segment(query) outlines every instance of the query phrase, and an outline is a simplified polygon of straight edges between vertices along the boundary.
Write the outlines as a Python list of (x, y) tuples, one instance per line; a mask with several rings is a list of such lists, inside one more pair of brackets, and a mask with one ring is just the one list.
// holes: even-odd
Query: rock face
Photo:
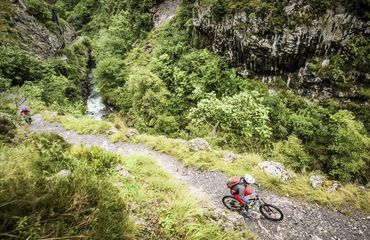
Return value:
[(204, 139), (200, 138), (196, 138), (189, 141), (189, 145), (191, 150), (196, 151), (206, 150), (207, 151), (211, 149), (209, 143)]
[(226, 162), (232, 162), (236, 160), (241, 158), (241, 156), (232, 152), (229, 152), (225, 153), (223, 157), (221, 159)]
[(257, 166), (264, 170), (265, 173), (271, 176), (279, 178), (282, 180), (286, 181), (290, 179), (292, 179), (292, 175), (286, 170), (283, 164), (277, 162), (271, 161), (266, 161), (259, 163)]
[(155, 14), (153, 15), (154, 27), (156, 28), (160, 26), (164, 23), (172, 19), (176, 14), (176, 12), (180, 3), (180, 0), (166, 0), (152, 8), (152, 12)]
[(9, 8), (9, 12), (0, 12), (0, 19), (6, 19), (6, 31), (0, 32), (4, 37), (4, 42), (8, 42), (11, 44), (18, 42), (23, 49), (33, 52), (41, 58), (46, 58), (55, 55), (57, 51), (73, 40), (77, 34), (69, 24), (59, 17), (56, 11), (52, 10), (52, 17), (48, 23), (48, 27), (33, 16), (31, 14), (27, 6), (27, 2), (20, 0), (11, 2), (7, 0), (0, 6)]
[(319, 175), (314, 175), (316, 176), (311, 176), (310, 179), (310, 185), (314, 188), (320, 187), (323, 186), (326, 180), (327, 179), (323, 176)]
[[(351, 14), (341, 7), (325, 11), (316, 15), (317, 10), (309, 5), (305, 0), (290, 0), (278, 14), (282, 21), (277, 20), (273, 14), (268, 12), (260, 13), (256, 10), (250, 11), (241, 8), (222, 14), (213, 12), (212, 7), (204, 1), (198, 0), (193, 15), (193, 24), (201, 43), (210, 47), (216, 53), (226, 56), (232, 66), (239, 67), (242, 74), (249, 75), (258, 75), (268, 82), (274, 82), (282, 78), (286, 80), (288, 86), (299, 89), (305, 87), (317, 88), (318, 84), (314, 82), (315, 78), (306, 71), (309, 59), (315, 56), (325, 56), (342, 52), (344, 45), (354, 33), (364, 33), (368, 31), (369, 23), (362, 22), (358, 17)], [(330, 62), (324, 61), (322, 65), (327, 66)]]

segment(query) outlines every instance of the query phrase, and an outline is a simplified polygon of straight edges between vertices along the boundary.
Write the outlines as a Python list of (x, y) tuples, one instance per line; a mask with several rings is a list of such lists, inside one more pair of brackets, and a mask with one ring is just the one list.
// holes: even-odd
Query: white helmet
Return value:
[(255, 179), (251, 176), (252, 175), (246, 174), (243, 178), (245, 182), (245, 183), (250, 184), (254, 184), (255, 183)]

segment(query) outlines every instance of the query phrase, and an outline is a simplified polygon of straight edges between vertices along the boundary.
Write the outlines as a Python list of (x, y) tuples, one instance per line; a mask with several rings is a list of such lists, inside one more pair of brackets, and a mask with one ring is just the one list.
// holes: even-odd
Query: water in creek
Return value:
[(103, 117), (105, 113), (106, 107), (103, 102), (102, 97), (97, 94), (96, 92), (92, 92), (88, 98), (87, 101), (87, 114), (85, 115), (91, 116), (98, 120), (101, 120)]
[[(93, 117), (98, 120), (102, 120), (103, 116), (104, 116), (106, 111), (106, 107), (104, 103), (102, 98), (96, 90), (96, 88), (95, 84), (92, 84), (91, 87), (91, 92), (87, 100), (87, 111), (86, 115), (89, 116)], [(93, 82), (93, 78), (91, 73), (90, 72), (89, 77), (90, 83)]]

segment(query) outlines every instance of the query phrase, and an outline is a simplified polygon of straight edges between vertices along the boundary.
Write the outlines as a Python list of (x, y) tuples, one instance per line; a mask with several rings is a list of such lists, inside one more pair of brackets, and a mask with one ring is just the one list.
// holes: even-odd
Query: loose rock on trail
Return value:
[(206, 198), (209, 203), (213, 204), (214, 211), (218, 214), (222, 214), (230, 222), (220, 223), (226, 226), (239, 222), (245, 221), (246, 226), (261, 239), (277, 239), (282, 240), (291, 239), (324, 240), (329, 239), (335, 240), (344, 239), (348, 240), (357, 239), (361, 240), (370, 239), (370, 218), (363, 214), (356, 214), (350, 217), (338, 212), (328, 210), (312, 204), (302, 203), (296, 200), (285, 197), (278, 196), (268, 191), (259, 191), (259, 193), (267, 202), (278, 206), (284, 213), (285, 217), (283, 221), (279, 222), (272, 222), (263, 218), (258, 217), (250, 219), (244, 219), (239, 215), (226, 210), (221, 201), (222, 197), (229, 194), (225, 184), (228, 177), (220, 173), (213, 172), (184, 167), (176, 158), (150, 149), (144, 146), (138, 144), (122, 143), (112, 143), (105, 135), (80, 135), (73, 131), (67, 131), (58, 123), (45, 122), (40, 115), (34, 115), (30, 130), (36, 132), (53, 132), (61, 136), (68, 142), (74, 144), (82, 144), (86, 146), (99, 146), (110, 152), (120, 153), (124, 155), (135, 154), (139, 154), (152, 157), (156, 162), (159, 165), (169, 173), (187, 185), (195, 197)]

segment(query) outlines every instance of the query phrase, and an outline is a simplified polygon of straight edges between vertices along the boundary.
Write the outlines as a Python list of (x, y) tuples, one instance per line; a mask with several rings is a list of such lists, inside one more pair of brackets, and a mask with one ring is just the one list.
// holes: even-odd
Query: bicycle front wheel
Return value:
[(234, 211), (241, 211), (243, 207), (243, 205), (236, 199), (232, 196), (226, 196), (224, 197), (223, 197), (222, 201), (226, 208), (227, 208)]
[(269, 204), (264, 204), (259, 207), (259, 210), (264, 217), (272, 221), (279, 221), (283, 220), (284, 216), (282, 211), (277, 207), (273, 205)]

